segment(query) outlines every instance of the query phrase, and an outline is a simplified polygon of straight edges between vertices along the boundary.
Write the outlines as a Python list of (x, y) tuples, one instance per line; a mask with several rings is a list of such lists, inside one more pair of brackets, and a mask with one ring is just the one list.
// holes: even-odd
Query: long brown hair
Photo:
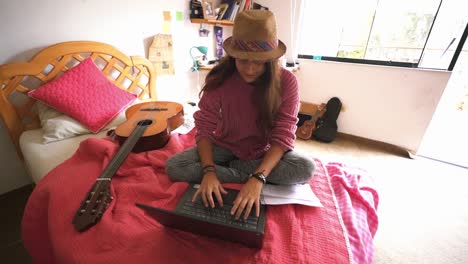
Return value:
[[(281, 102), (281, 91), (280, 68), (278, 60), (276, 59), (266, 62), (264, 73), (253, 83), (256, 87), (254, 95), (252, 99), (254, 103), (258, 108), (260, 115), (260, 121), (265, 133), (272, 128), (274, 124), (274, 117), (280, 106)], [(205, 84), (199, 94), (200, 98), (204, 91), (208, 91), (216, 89), (236, 71), (235, 58), (229, 56), (225, 56), (220, 61), (208, 74), (205, 80)]]

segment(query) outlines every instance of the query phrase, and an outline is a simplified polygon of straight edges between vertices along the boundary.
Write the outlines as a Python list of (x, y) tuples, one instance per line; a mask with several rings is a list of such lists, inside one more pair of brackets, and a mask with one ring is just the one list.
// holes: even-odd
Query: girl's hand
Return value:
[(256, 216), (259, 217), (260, 213), (260, 196), (263, 185), (263, 183), (254, 178), (250, 178), (244, 185), (241, 189), (235, 200), (231, 211), (231, 215), (235, 215), (236, 221), (240, 216), (245, 209), (244, 218), (245, 221), (247, 219), (252, 209), (252, 206), (255, 205)]
[(215, 172), (209, 172), (204, 175), (201, 183), (199, 189), (195, 193), (192, 199), (192, 203), (196, 201), (199, 194), (201, 197), (205, 207), (211, 206), (213, 209), (215, 206), (213, 198), (213, 193), (221, 207), (223, 206), (223, 202), (221, 194), (227, 194), (227, 191), (223, 187), (217, 177)]

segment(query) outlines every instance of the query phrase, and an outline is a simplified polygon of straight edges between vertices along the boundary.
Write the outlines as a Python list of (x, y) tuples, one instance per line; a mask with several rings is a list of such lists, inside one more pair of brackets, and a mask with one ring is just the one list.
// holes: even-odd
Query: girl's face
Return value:
[(237, 59), (236, 57), (235, 61), (236, 67), (238, 71), (241, 76), (247, 83), (251, 83), (257, 80), (264, 72), (266, 67), (265, 68), (266, 61), (249, 60), (245, 59)]

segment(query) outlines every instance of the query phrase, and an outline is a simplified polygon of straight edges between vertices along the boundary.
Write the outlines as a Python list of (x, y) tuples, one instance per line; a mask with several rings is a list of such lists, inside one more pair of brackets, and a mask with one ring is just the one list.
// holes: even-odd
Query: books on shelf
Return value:
[(236, 1), (234, 5), (233, 12), (232, 12), (230, 17), (229, 19), (230, 21), (234, 21), (235, 17), (236, 16), (240, 6), (239, 2)]
[(219, 12), (218, 15), (217, 20), (222, 20), (228, 8), (228, 4), (226, 3), (221, 3), (218, 8), (219, 9), (218, 12)]
[(203, 18), (203, 13), (201, 3), (197, 0), (190, 0), (190, 18)]
[(269, 10), (269, 8), (260, 4), (259, 4), (255, 2), (253, 2), (252, 7), (252, 9), (258, 9), (265, 10)]
[(222, 0), (221, 5), (224, 4), (226, 4), (227, 5), (226, 10), (224, 13), (224, 14), (221, 19), (224, 20), (231, 20), (229, 19), (231, 15), (234, 8), (234, 3), (235, 5), (236, 0)]
[[(233, 21), (238, 13), (245, 10), (254, 9), (255, 2), (252, 0), (222, 0), (220, 5), (219, 6), (220, 10), (220, 14), (218, 17), (218, 19)], [(221, 12), (224, 8), (225, 10), (221, 16)]]

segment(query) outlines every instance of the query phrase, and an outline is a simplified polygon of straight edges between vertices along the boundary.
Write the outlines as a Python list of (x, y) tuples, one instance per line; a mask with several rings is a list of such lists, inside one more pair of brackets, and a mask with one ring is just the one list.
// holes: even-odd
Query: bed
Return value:
[[(28, 92), (60, 76), (66, 71), (89, 57), (98, 65), (108, 80), (122, 89), (136, 94), (141, 101), (156, 99), (155, 78), (153, 71), (153, 65), (147, 60), (141, 57), (129, 57), (111, 45), (89, 41), (73, 41), (53, 45), (39, 52), (28, 62), (12, 63), (0, 66), (0, 82), (2, 86), (0, 99), (1, 117), (20, 158), (24, 161), (32, 180), (36, 183), (48, 172), (73, 154), (81, 141), (90, 137), (103, 137), (110, 127), (99, 133), (93, 134), (82, 128), (74, 129), (75, 121), (51, 112), (52, 110), (46, 106), (38, 105), (36, 100), (28, 96)], [(44, 144), (44, 131), (41, 126), (47, 123), (52, 124), (50, 130), (55, 129), (51, 134), (60, 134), (67, 139), (54, 141), (50, 140), (48, 144)], [(112, 125), (114, 126), (123, 121), (125, 116), (121, 115)], [(48, 120), (40, 120), (40, 114), (45, 115)], [(51, 116), (55, 120), (50, 120), (47, 115)], [(68, 125), (70, 131), (64, 131)]]
[[(111, 192), (114, 199), (98, 223), (82, 234), (73, 229), (72, 219), (84, 196), (120, 146), (106, 134), (125, 119), (125, 109), (136, 103), (156, 100), (155, 77), (152, 64), (144, 58), (128, 56), (109, 44), (87, 41), (74, 41), (53, 45), (42, 50), (28, 62), (0, 65), (0, 116), (11, 139), (36, 185), (27, 203), (22, 220), (22, 234), (25, 247), (36, 263), (150, 263), (159, 262), (182, 263), (218, 262), (229, 263), (373, 263), (373, 240), (378, 224), (377, 210), (378, 196), (370, 177), (365, 171), (336, 162), (324, 162), (313, 156), (317, 169), (309, 185), (324, 206), (320, 208), (294, 204), (268, 207), (264, 247), (260, 250), (246, 248), (240, 245), (165, 228), (142, 212), (134, 203), (139, 202), (173, 210), (178, 198), (187, 187), (187, 183), (174, 183), (169, 180), (164, 169), (165, 160), (173, 154), (195, 145), (195, 130), (190, 120), (191, 111), (186, 111), (187, 121), (178, 132), (174, 130), (166, 147), (139, 153), (131, 153), (112, 179)], [(82, 97), (93, 95), (97, 78), (106, 84), (109, 93), (100, 92), (98, 101), (93, 97)], [(82, 105), (84, 101), (97, 101), (98, 108), (90, 111), (91, 107)], [(85, 79), (93, 85), (75, 85)], [(50, 98), (63, 91), (67, 91), (57, 99)], [(105, 96), (118, 97), (107, 103)], [(101, 121), (101, 112), (105, 112), (105, 121)], [(79, 104), (78, 111), (72, 107)], [(91, 75), (88, 66), (94, 71)]]

